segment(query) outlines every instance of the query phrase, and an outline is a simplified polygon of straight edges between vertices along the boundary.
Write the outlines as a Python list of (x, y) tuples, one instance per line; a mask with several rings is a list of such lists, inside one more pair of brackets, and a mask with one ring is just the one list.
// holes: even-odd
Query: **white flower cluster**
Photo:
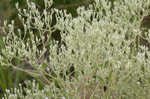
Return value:
[[(17, 57), (23, 60), (25, 56), (29, 61), (32, 66), (36, 68), (41, 68), (45, 66), (50, 65), (58, 77), (54, 78), (49, 86), (44, 88), (43, 91), (35, 89), (30, 89), (26, 90), (27, 95), (26, 95), (25, 99), (50, 99), (54, 97), (57, 98), (63, 97), (63, 99), (78, 99), (84, 94), (86, 98), (87, 92), (90, 98), (96, 99), (115, 98), (120, 97), (130, 99), (128, 98), (134, 99), (137, 95), (137, 98), (142, 99), (140, 96), (146, 97), (145, 96), (149, 97), (149, 81), (150, 73), (149, 51), (141, 46), (138, 48), (142, 51), (138, 51), (135, 45), (136, 36), (141, 33), (140, 26), (141, 19), (147, 12), (149, 0), (117, 0), (112, 4), (106, 0), (95, 0), (95, 3), (87, 8), (81, 7), (77, 9), (78, 17), (73, 17), (65, 11), (60, 10), (56, 9), (46, 10), (52, 6), (52, 0), (45, 0), (45, 8), (42, 14), (39, 12), (34, 3), (27, 2), (28, 6), (28, 9), (20, 10), (17, 3), (18, 10), (20, 19), (24, 25), (24, 31), (16, 32), (21, 34), (22, 32), (30, 35), (30, 39), (27, 40), (20, 38), (16, 35), (13, 25), (14, 24), (8, 25), (8, 36), (4, 39), (5, 45), (5, 49), (1, 50), (4, 55), (1, 55), (0, 57), (3, 61), (1, 63), (10, 65), (10, 60)], [(45, 40), (43, 32), (49, 32), (50, 38), (52, 33), (55, 29), (59, 29), (61, 31), (62, 39), (66, 45), (61, 47), (61, 52), (58, 54), (57, 48), (58, 46), (49, 41), (49, 57), (49, 61), (44, 61), (43, 65), (39, 65), (37, 61), (37, 55), (42, 56), (45, 50), (38, 50), (38, 43), (42, 41), (43, 43)], [(72, 64), (75, 68), (76, 76), (74, 81), (70, 82), (67, 77), (65, 74), (67, 80), (64, 80), (59, 77), (59, 73), (64, 72), (71, 66)], [(52, 16), (55, 13), (57, 24), (53, 27), (51, 27), (51, 23), (53, 19)], [(8, 92), (8, 96), (12, 99), (18, 97), (22, 93), (13, 95)], [(39, 38), (34, 36), (32, 29), (37, 29), (37, 35), (39, 32), (40, 41)], [(104, 85), (108, 87), (108, 91), (104, 92), (103, 89)], [(56, 87), (54, 83), (57, 83), (61, 88)], [(143, 81), (137, 84), (141, 78)], [(145, 54), (147, 54), (148, 58), (145, 58)], [(141, 10), (143, 13), (141, 16)], [(25, 15), (26, 19), (23, 19)], [(116, 94), (113, 94), (115, 90)], [(46, 49), (46, 47), (42, 48)], [(42, 69), (38, 69), (42, 71)]]

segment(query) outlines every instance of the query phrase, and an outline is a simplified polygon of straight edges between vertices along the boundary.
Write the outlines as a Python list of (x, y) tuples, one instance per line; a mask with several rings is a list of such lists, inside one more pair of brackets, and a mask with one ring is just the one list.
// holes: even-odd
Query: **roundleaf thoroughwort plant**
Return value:
[[(38, 80), (44, 83), (44, 88), (40, 91), (37, 83), (33, 82), (27, 81), (27, 88), (23, 89), (23, 88), (14, 89), (14, 93), (9, 90), (6, 91), (5, 98), (14, 99), (18, 98), (25, 99), (31, 98), (42, 99), (58, 98), (69, 99), (106, 99), (104, 98), (113, 99), (141, 99), (150, 97), (150, 92), (149, 88), (150, 84), (150, 64), (149, 57), (150, 55), (147, 47), (141, 45), (137, 47), (136, 44), (136, 37), (141, 35), (142, 31), (140, 28), (140, 24), (142, 17), (148, 14), (149, 0), (117, 0), (113, 2), (113, 9), (109, 0), (95, 0), (95, 3), (91, 5), (88, 8), (82, 7), (77, 8), (78, 17), (74, 17), (65, 11), (51, 8), (52, 0), (44, 0), (45, 4), (45, 8), (43, 11), (39, 11), (33, 2), (27, 2), (28, 7), (20, 10), (17, 3), (18, 15), (24, 28), (20, 29), (14, 27), (14, 21), (10, 24), (5, 24), (5, 31), (7, 36), (3, 38), (4, 45), (5, 45), (1, 52), (0, 60), (1, 66), (9, 66), (20, 71), (28, 73)], [(60, 30), (63, 44), (59, 46), (58, 42), (53, 41), (51, 35), (56, 29)], [(70, 66), (74, 66), (74, 76), (69, 76), (68, 69)], [(56, 15), (56, 25), (50, 26), (53, 19), (52, 15)], [(149, 36), (145, 39), (149, 40)], [(26, 95), (23, 94), (24, 91)]]

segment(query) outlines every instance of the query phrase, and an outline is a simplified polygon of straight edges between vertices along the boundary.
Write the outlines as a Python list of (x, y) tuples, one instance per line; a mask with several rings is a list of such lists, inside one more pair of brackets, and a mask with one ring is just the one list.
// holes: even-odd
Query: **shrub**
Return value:
[[(108, 98), (117, 99), (130, 99), (137, 98), (135, 99), (148, 98), (149, 96), (149, 81), (150, 74), (149, 63), (149, 52), (145, 46), (140, 46), (136, 47), (136, 36), (141, 35), (140, 24), (141, 20), (144, 15), (148, 14), (147, 10), (149, 6), (149, 1), (147, 0), (143, 1), (139, 0), (130, 0), (118, 1), (114, 2), (113, 11), (112, 8), (107, 0), (95, 0), (95, 3), (87, 8), (81, 7), (77, 9), (78, 16), (74, 18), (64, 10), (52, 9), (48, 9), (52, 4), (51, 0), (49, 1), (45, 0), (45, 9), (41, 14), (37, 9), (35, 4), (31, 2), (27, 2), (28, 8), (22, 10), (18, 8), (20, 20), (22, 21), (24, 27), (23, 31), (14, 29), (13, 23), (5, 26), (7, 30), (7, 36), (3, 38), (5, 48), (2, 49), (2, 53), (0, 57), (1, 61), (1, 66), (10, 66), (15, 69), (28, 73), (38, 80), (39, 80), (45, 85), (43, 89), (40, 90), (38, 87), (38, 83), (32, 82), (27, 82), (27, 88), (22, 88), (14, 89), (14, 91), (7, 90), (7, 94), (5, 94), (5, 98), (14, 99), (18, 98), (33, 99), (44, 99), (55, 98), (72, 99), (76, 98), (87, 99), (97, 99), (101, 98), (103, 99)], [(51, 40), (51, 36), (52, 32), (57, 29), (61, 30), (62, 41), (65, 42), (65, 45), (58, 46), (58, 42)], [(72, 65), (75, 69), (75, 75), (70, 77), (67, 72)], [(54, 12), (56, 16), (56, 26), (51, 27), (52, 16)], [(48, 57), (44, 58), (45, 52), (49, 53)], [(42, 48), (39, 49), (38, 47), (42, 42)], [(45, 32), (49, 34), (46, 37), (44, 36)], [(23, 92), (27, 93), (24, 97)], [(33, 29), (35, 29), (38, 31), (34, 32)], [(34, 33), (36, 33), (40, 36), (35, 35)], [(148, 56), (145, 59), (145, 54)], [(33, 68), (28, 69), (28, 66)], [(26, 62), (28, 65), (25, 65)]]

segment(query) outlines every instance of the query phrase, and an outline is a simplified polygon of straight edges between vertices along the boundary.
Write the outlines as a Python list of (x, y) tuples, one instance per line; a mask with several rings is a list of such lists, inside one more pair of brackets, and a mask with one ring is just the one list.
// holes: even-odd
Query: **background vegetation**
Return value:
[[(20, 3), (15, 11), (14, 6), (17, 0), (12, 0), (10, 8), (14, 8), (11, 14), (4, 14), (4, 16), (10, 16), (7, 23), (4, 25), (3, 32), (1, 35), (0, 62), (0, 80), (1, 92), (4, 98), (15, 99), (19, 98), (24, 99), (49, 99), (53, 98), (76, 99), (106, 99), (104, 98), (113, 99), (134, 99), (132, 98), (141, 99), (147, 99), (150, 93), (149, 86), (150, 81), (149, 79), (150, 75), (149, 62), (149, 49), (143, 44), (137, 42), (137, 37), (142, 37), (143, 33), (148, 34), (149, 32), (142, 29), (140, 25), (142, 18), (149, 13), (149, 0), (142, 1), (138, 0), (109, 1), (107, 0), (83, 1), (75, 0), (71, 2), (70, 0), (55, 0), (52, 5), (51, 1), (47, 2), (48, 3), (39, 0), (33, 1), (36, 3), (27, 2), (25, 6), (25, 1), (17, 1)], [(143, 38), (149, 43), (149, 35)], [(7, 13), (4, 10), (3, 13)], [(16, 21), (11, 21), (13, 19)]]

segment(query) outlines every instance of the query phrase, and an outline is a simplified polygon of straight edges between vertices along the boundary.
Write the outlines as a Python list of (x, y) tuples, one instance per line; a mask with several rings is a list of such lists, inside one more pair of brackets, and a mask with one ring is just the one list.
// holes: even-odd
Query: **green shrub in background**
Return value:
[[(110, 3), (105, 0), (95, 0), (95, 4), (91, 5), (86, 9), (83, 7), (78, 7), (77, 12), (78, 16), (74, 18), (71, 14), (66, 13), (66, 11), (51, 8), (50, 10), (46, 8), (52, 7), (52, 1), (45, 0), (45, 9), (40, 13), (33, 2), (27, 2), (28, 6), (28, 9), (19, 10), (19, 8), (17, 8), (19, 12), (18, 15), (23, 24), (24, 30), (14, 29), (14, 23), (12, 20), (12, 24), (5, 25), (7, 36), (3, 38), (4, 46), (0, 58), (1, 62), (1, 66), (6, 67), (10, 67), (16, 70), (19, 70), (27, 73), (43, 83), (45, 85), (43, 89), (39, 90), (39, 85), (35, 82), (26, 81), (27, 85), (25, 89), (21, 87), (13, 90), (7, 90), (4, 98), (13, 99), (19, 98), (24, 99), (49, 99), (53, 98), (76, 99), (106, 99), (104, 98), (113, 99), (131, 99), (135, 98), (138, 99), (149, 98), (150, 89), (149, 91), (150, 81), (149, 79), (150, 75), (149, 62), (149, 58), (150, 54), (146, 47), (142, 46), (135, 47), (136, 37), (141, 35), (142, 31), (140, 29), (140, 23), (143, 16), (148, 14), (147, 8), (149, 7), (149, 0), (142, 1), (140, 0), (129, 0), (114, 2), (114, 7), (112, 11)], [(58, 49), (57, 42), (51, 40), (51, 33), (57, 29), (61, 30), (62, 41), (66, 42), (64, 47), (63, 45)], [(70, 74), (66, 73), (72, 64), (75, 69), (75, 75), (70, 78)], [(52, 17), (52, 13), (55, 13), (57, 22), (55, 26), (51, 27)], [(50, 55), (45, 59), (43, 56), (43, 54), (48, 51)], [(33, 29), (37, 29), (38, 37), (33, 33)], [(42, 42), (42, 49), (39, 49), (38, 46)], [(28, 38), (25, 39), (26, 34), (28, 34)], [(48, 36), (43, 35), (48, 32)], [(148, 56), (145, 59), (145, 54)], [(15, 63), (12, 62), (15, 58)], [(55, 75), (51, 72), (53, 71)], [(60, 75), (62, 73), (63, 77)]]

